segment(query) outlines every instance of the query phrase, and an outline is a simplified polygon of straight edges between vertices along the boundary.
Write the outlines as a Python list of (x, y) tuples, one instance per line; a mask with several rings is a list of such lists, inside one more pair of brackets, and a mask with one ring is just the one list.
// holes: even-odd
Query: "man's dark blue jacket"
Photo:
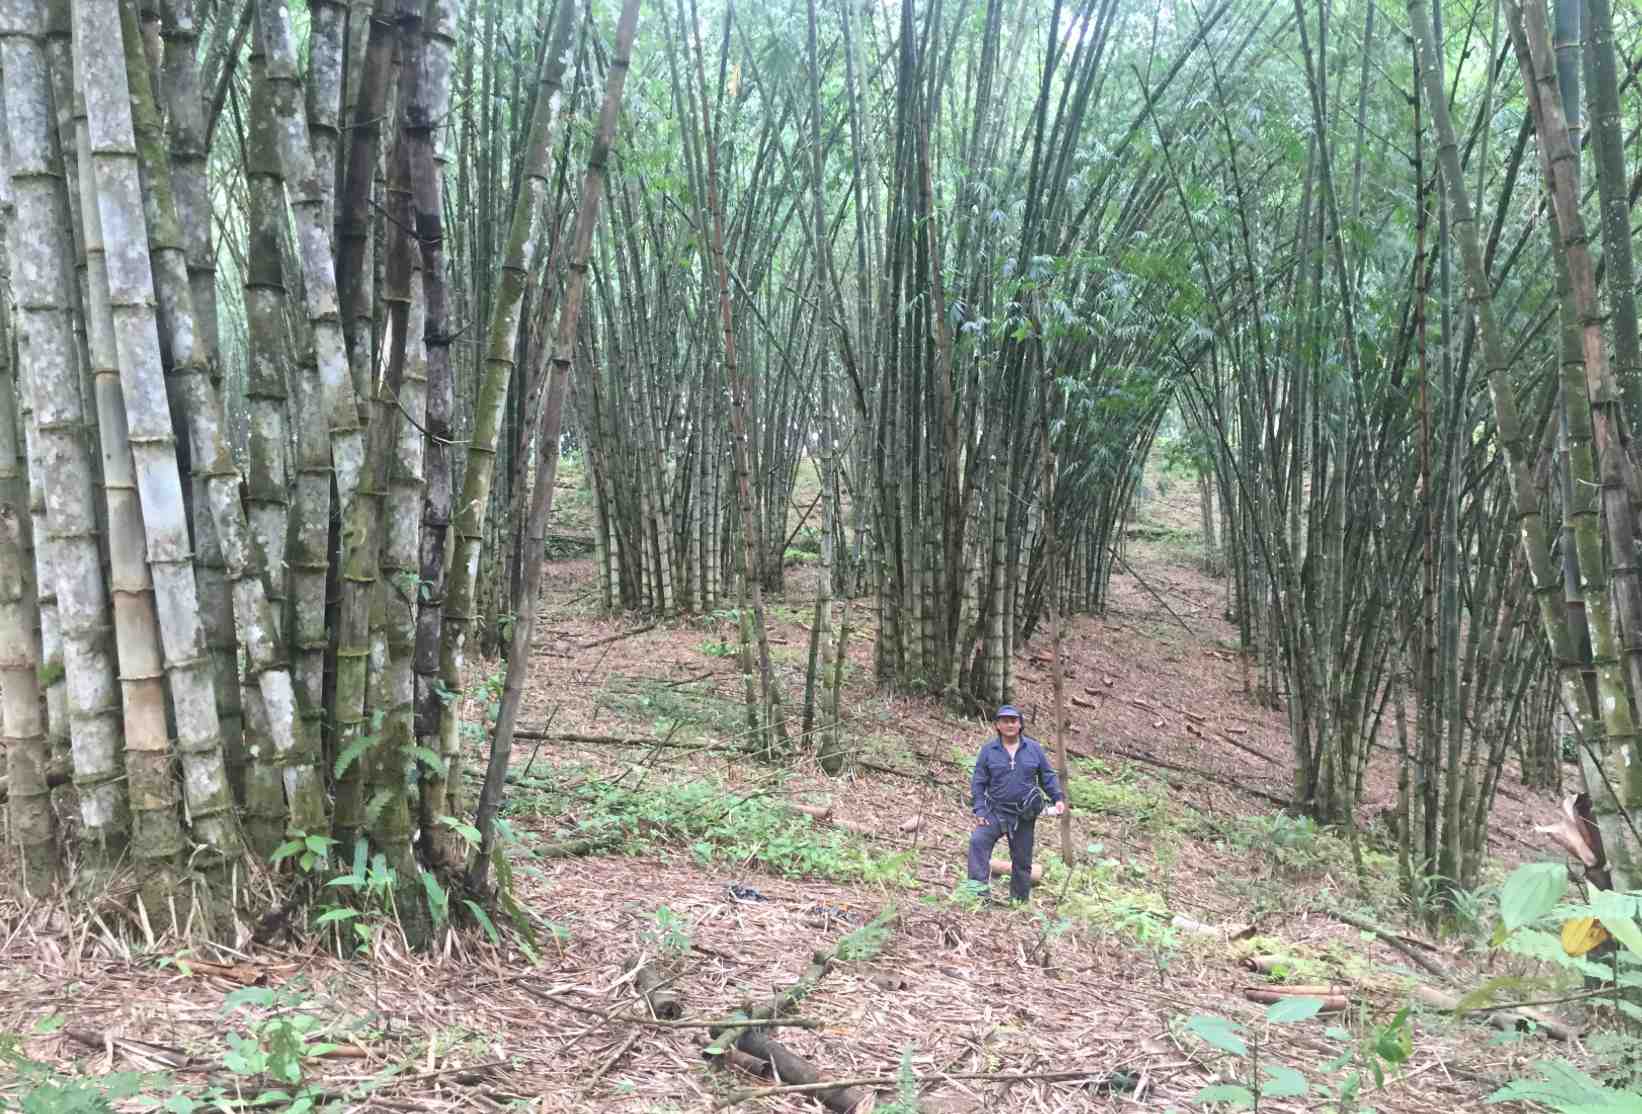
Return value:
[(976, 761), (972, 781), (972, 810), (976, 815), (999, 821), (1012, 828), (1015, 820), (1022, 816), (1035, 816), (1041, 809), (1045, 797), (1051, 803), (1061, 800), (1062, 794), (1054, 770), (1040, 742), (1023, 734), (1012, 761), (999, 736), (995, 736), (983, 746)]

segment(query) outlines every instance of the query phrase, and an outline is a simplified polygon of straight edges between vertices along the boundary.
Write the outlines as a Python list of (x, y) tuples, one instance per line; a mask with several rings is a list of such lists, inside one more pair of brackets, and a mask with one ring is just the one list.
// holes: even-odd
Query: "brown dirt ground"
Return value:
[[(942, 1082), (924, 1091), (924, 1111), (1187, 1109), (1198, 1089), (1223, 1077), (1227, 1060), (1181, 1030), (1182, 1018), (1206, 1012), (1238, 1020), (1262, 1041), (1262, 1056), (1338, 1081), (1317, 1068), (1343, 1044), (1325, 1035), (1325, 1020), (1271, 1027), (1240, 990), (1262, 978), (1240, 967), (1237, 945), (1183, 931), (1160, 943), (1164, 918), (1090, 918), (1038, 946), (1058, 916), (1054, 888), (1040, 887), (1033, 911), (965, 909), (947, 898), (962, 875), (967, 776), (953, 761), (983, 740), (983, 725), (952, 718), (933, 701), (874, 691), (868, 637), (852, 646), (851, 724), (862, 757), (903, 774), (864, 769), (830, 780), (807, 758), (779, 785), (767, 767), (686, 751), (647, 757), (654, 778), (719, 777), (739, 792), (834, 803), (835, 817), (871, 826), (878, 851), (910, 851), (915, 891), (775, 877), (743, 863), (697, 865), (688, 854), (547, 860), (518, 876), (519, 898), (539, 917), (567, 930), (535, 966), (473, 932), (448, 938), (436, 955), (409, 956), (390, 931), (378, 931), (375, 964), (340, 960), (315, 948), (197, 949), (194, 957), (238, 966), (186, 975), (155, 961), (180, 945), (142, 949), (78, 906), (0, 906), (0, 1033), (24, 1034), (29, 1055), (86, 1073), (167, 1068), (180, 1080), (221, 1083), (222, 998), (244, 977), (293, 988), (352, 1056), (325, 1059), (317, 1076), (334, 1093), (397, 1064), (401, 1073), (349, 1110), (499, 1109), (521, 1100), (535, 1110), (700, 1111), (752, 1079), (702, 1065), (699, 1029), (627, 1025), (585, 1011), (634, 1009), (623, 966), (664, 904), (688, 933), (688, 963), (676, 984), (691, 1018), (715, 1018), (788, 985), (816, 949), (894, 898), (903, 912), (877, 959), (837, 967), (798, 1011), (823, 1026), (784, 1037), (833, 1077), (893, 1074), (906, 1048), (918, 1073), (1089, 1071), (1076, 1082)], [(1384, 896), (1394, 882), (1363, 895), (1342, 853), (1288, 865), (1236, 832), (1275, 806), (1247, 790), (1285, 797), (1287, 740), (1283, 716), (1247, 699), (1219, 582), (1205, 578), (1194, 559), (1195, 493), (1185, 484), (1143, 509), (1142, 520), (1170, 529), (1130, 540), (1127, 559), (1182, 623), (1128, 572), (1114, 576), (1108, 613), (1068, 624), (1069, 692), (1095, 706), (1072, 708), (1071, 749), (1103, 763), (1072, 823), (1075, 847), (1101, 844), (1128, 892), (1212, 926), (1254, 926), (1266, 947), (1309, 957), (1312, 976), (1349, 985), (1356, 1013), (1338, 1022), (1360, 1039), (1404, 1005), (1410, 967), (1403, 954), (1326, 913)], [(718, 695), (728, 724), (739, 699), (733, 660), (707, 652), (735, 635), (728, 622), (682, 621), (586, 650), (586, 644), (642, 623), (596, 617), (588, 605), (591, 561), (551, 564), (522, 723), (564, 731), (644, 737), (652, 729), (634, 695), (681, 689)], [(1365, 1101), (1382, 1111), (1427, 1112), (1477, 1108), (1494, 1087), (1552, 1048), (1541, 1038), (1496, 1045), (1483, 1025), (1418, 1016), (1412, 1057)], [(1539, 851), (1519, 836), (1555, 806), (1510, 778), (1495, 813), (1490, 848), (1502, 867)], [(535, 754), (534, 772), (615, 773), (642, 753), (606, 745), (548, 742)], [(772, 631), (792, 693), (801, 693), (806, 608), (800, 569)], [(1019, 660), (1020, 699), (1039, 728), (1052, 701), (1041, 634)], [(1484, 959), (1462, 941), (1421, 950), (1469, 986)], [(1395, 798), (1395, 756), (1381, 754), (1372, 765), (1365, 821)], [(574, 815), (517, 819), (527, 838), (574, 826)], [(749, 1104), (765, 1111), (821, 1110), (812, 1099), (787, 1095)], [(1140, 1080), (1138, 1093), (1110, 1095), (1097, 1082), (1118, 1069)], [(1314, 1098), (1265, 1100), (1268, 1111), (1321, 1110)], [(731, 901), (728, 883), (756, 886), (766, 901)], [(904, 836), (893, 821), (922, 814), (922, 830)], [(523, 767), (537, 744), (521, 741), (512, 768)], [(0, 1108), (20, 1093), (0, 1076)], [(1047, 823), (1039, 847), (1058, 844)], [(1147, 757), (1200, 773), (1158, 768)]]

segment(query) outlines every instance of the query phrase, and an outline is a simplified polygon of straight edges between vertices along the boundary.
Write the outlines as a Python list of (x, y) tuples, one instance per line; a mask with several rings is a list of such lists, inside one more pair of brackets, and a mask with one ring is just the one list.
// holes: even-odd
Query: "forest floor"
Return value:
[[(50, 1088), (225, 1109), (274, 1090), (347, 1109), (701, 1112), (738, 1097), (747, 1111), (822, 1111), (811, 1095), (744, 1096), (766, 1082), (704, 1062), (702, 1019), (721, 1018), (792, 985), (813, 955), (852, 933), (854, 947), (792, 1012), (815, 1026), (778, 1033), (828, 1079), (919, 1077), (919, 1111), (1199, 1109), (1203, 1087), (1262, 1079), (1263, 1111), (1323, 1111), (1354, 1072), (1363, 1080), (1360, 1108), (1412, 1113), (1480, 1108), (1489, 1094), (1548, 1055), (1592, 1064), (1586, 1048), (1419, 1009), (1397, 1026), (1416, 982), (1460, 994), (1516, 967), (1487, 952), (1485, 922), (1434, 940), (1409, 927), (1381, 814), (1396, 801), (1396, 753), (1376, 753), (1361, 814), (1363, 878), (1341, 837), (1281, 813), (1289, 788), (1285, 716), (1248, 698), (1221, 582), (1204, 575), (1193, 486), (1156, 484), (1133, 524), (1105, 615), (1068, 622), (1073, 871), (1061, 861), (1058, 822), (1045, 818), (1037, 835), (1045, 876), (1028, 907), (981, 907), (962, 889), (968, 767), (989, 726), (952, 717), (934, 700), (879, 693), (872, 683), (872, 618), (856, 602), (846, 698), (852, 770), (830, 779), (806, 756), (778, 769), (728, 751), (744, 725), (729, 616), (660, 624), (593, 614), (590, 560), (550, 563), (522, 723), (548, 738), (519, 741), (506, 806), (515, 894), (538, 933), (534, 949), (475, 930), (446, 934), (434, 954), (409, 954), (381, 911), (363, 916), (339, 959), (336, 938), (240, 951), (135, 942), (78, 908), (0, 908), (0, 1055), (21, 1066), (13, 1083), (0, 1072), (0, 1108)], [(1531, 835), (1557, 805), (1507, 775), (1489, 836), (1494, 878), (1524, 859), (1551, 857)], [(800, 563), (772, 607), (772, 640), (790, 700), (801, 698), (813, 571)], [(1348, 1008), (1294, 1021), (1272, 1020), (1245, 988), (1325, 983)], [(1047, 736), (1051, 703), (1047, 636), (1040, 633), (1016, 663), (1029, 732)], [(625, 971), (639, 955), (666, 972), (684, 1008), (684, 1024), (649, 1021)], [(542, 847), (619, 819), (626, 839), (603, 855), (541, 857)], [(578, 500), (569, 488), (559, 530), (574, 533)], [(831, 804), (828, 820), (795, 814), (789, 803)], [(897, 1087), (879, 1087), (878, 1110), (892, 1109)], [(877, 930), (862, 927), (890, 906), (896, 915)], [(1391, 1053), (1375, 1086), (1375, 1048)]]

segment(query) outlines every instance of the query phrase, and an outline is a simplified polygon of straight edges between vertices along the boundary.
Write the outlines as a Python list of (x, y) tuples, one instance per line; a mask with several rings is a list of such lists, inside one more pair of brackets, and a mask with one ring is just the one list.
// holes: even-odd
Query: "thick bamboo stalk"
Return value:
[[(181, 483), (154, 312), (155, 292), (147, 245), (135, 134), (133, 130), (126, 55), (120, 39), (110, 32), (122, 23), (115, 0), (82, 0), (74, 5), (77, 76), (84, 85), (93, 182), (107, 255), (110, 302), (124, 404), (147, 541), (147, 557), (155, 592), (186, 798), (193, 834), (227, 860), (243, 849), (223, 758), (221, 732), (205, 648)], [(132, 46), (141, 56), (140, 36)]]
[(97, 539), (98, 521), (81, 398), (78, 354), (66, 309), (70, 277), (65, 250), (72, 243), (51, 106), (51, 88), (41, 39), (45, 12), (24, 0), (0, 2), (0, 77), (3, 81), (12, 188), (19, 230), (12, 254), (20, 362), (33, 412), (31, 470), (37, 478), (46, 512), (48, 571), (58, 598), (74, 778), (79, 795), (89, 882), (102, 878), (125, 849), (129, 834), (126, 788), (120, 761), (122, 724), (113, 648), (107, 636), (111, 616)]
[(319, 386), (320, 408), (306, 416), (311, 420), (323, 420), (329, 435), (333, 467), (341, 506), (345, 512), (359, 486), (365, 451), (363, 431), (359, 428), (357, 401), (341, 324), (329, 212), (330, 187), (321, 176), (312, 153), (289, 8), (285, 0), (256, 0), (275, 126), (275, 145), (290, 198), (296, 231), (305, 307), (312, 335)]
[(419, 246), (424, 310), (423, 341), (428, 378), (424, 446), (425, 481), (421, 523), (417, 621), (414, 666), (416, 677), (415, 732), (419, 746), (439, 752), (444, 769), (431, 768), (421, 788), (422, 821), (425, 827), (457, 807), (461, 750), (454, 730), (441, 737), (440, 659), (443, 611), (448, 576), (447, 543), (452, 506), (451, 427), (454, 398), (443, 217), (442, 179), (435, 130), (448, 111), (456, 3), (432, 0), (409, 53), (412, 65), (420, 52), (420, 77), (407, 92), (404, 125), (409, 152), (412, 195)]
[(209, 520), (196, 523), (196, 529), (213, 528), (219, 538), (231, 591), (232, 613), (246, 657), (247, 678), (255, 683), (254, 712), (264, 717), (275, 760), (281, 769), (291, 825), (304, 832), (323, 831), (325, 805), (316, 763), (315, 741), (301, 715), (283, 644), (265, 584), (265, 555), (257, 546), (240, 498), (241, 478), (228, 444), (222, 401), (208, 380), (204, 354), (196, 340), (202, 334), (191, 296), (168, 163), (157, 154), (161, 132), (158, 112), (148, 85), (141, 79), (131, 82), (131, 109), (145, 189), (145, 207), (160, 326), (169, 343), (172, 369), (166, 386), (185, 419), (196, 472), (204, 476), (208, 490)]
[[(55, 885), (60, 864), (47, 778), (49, 752), (40, 679), (41, 639), (34, 620), (38, 612), (25, 449), (19, 417), (8, 308), (0, 305), (0, 749), (6, 761), (9, 840), (20, 852), (22, 890), (29, 895), (42, 896)], [(15, 217), (6, 212), (8, 232)]]
[(183, 835), (177, 819), (166, 715), (166, 688), (154, 588), (145, 556), (145, 531), (120, 380), (107, 263), (95, 192), (87, 126), (79, 127), (78, 180), (82, 196), (81, 212), (93, 215), (84, 226), (83, 242), (86, 255), (88, 352), (96, 390), (109, 540), (109, 585), (112, 597), (124, 712), (125, 762), (132, 819), (132, 857), (140, 866), (159, 873), (144, 880), (156, 884), (146, 895), (165, 899), (160, 887), (183, 849)]
[[(247, 152), (247, 270), (244, 292), (248, 346), (247, 516), (251, 534), (264, 556), (272, 618), (289, 640), (299, 627), (287, 614), (291, 606), (290, 584), (308, 584), (303, 604), (317, 609), (318, 637), (323, 640), (324, 570), (289, 569), (292, 471), (288, 461), (287, 378), (291, 357), (285, 318), (286, 294), (281, 233), (285, 214), (283, 188), (272, 146), (272, 122), (259, 52), (251, 60), (252, 85)], [(283, 835), (285, 811), (282, 781), (263, 714), (260, 722), (248, 725), (248, 738), (261, 748), (249, 771), (240, 770), (235, 782), (244, 800), (247, 835), (258, 854), (267, 855)], [(299, 700), (305, 736), (316, 739), (318, 687), (323, 643), (316, 649), (299, 647), (292, 659), (294, 686), (309, 699)], [(329, 496), (328, 456), (322, 452), (313, 464), (326, 501)]]
[[(419, 776), (432, 766), (426, 755), (413, 757), (415, 676), (413, 667), (423, 479), (424, 442), (421, 429), (425, 417), (427, 390), (426, 350), (419, 341), (424, 325), (418, 249), (410, 234), (414, 225), (408, 142), (402, 136), (393, 153), (394, 175), (387, 192), (391, 222), (384, 292), (388, 307), (387, 374), (379, 390), (378, 412), (371, 421), (384, 425), (394, 444), (381, 530), (380, 580), (376, 586), (385, 656), (373, 705), (381, 718), (383, 737), (371, 769), (372, 802), (381, 802), (371, 829), (374, 844), (383, 850), (404, 884), (415, 885), (416, 862), (412, 854), (409, 769), (416, 765)], [(420, 0), (407, 0), (400, 13), (400, 33), (408, 58), (420, 54)], [(421, 74), (408, 67), (402, 78), (407, 93), (411, 93)]]
[[(1642, 584), (1634, 513), (1624, 478), (1629, 465), (1621, 439), (1620, 394), (1609, 363), (1588, 233), (1580, 209), (1577, 144), (1570, 135), (1547, 36), (1544, 0), (1529, 0), (1524, 9), (1507, 0), (1505, 10), (1544, 153), (1543, 165), (1554, 202), (1557, 230), (1562, 239), (1574, 304), (1582, 335), (1583, 368), (1571, 368), (1565, 398), (1583, 411), (1587, 404), (1597, 457), (1595, 469), (1588, 457), (1578, 462), (1585, 475), (1574, 478), (1587, 494), (1597, 473), (1613, 558), (1613, 580), (1618, 614), (1614, 614), (1607, 590), (1601, 524), (1593, 512), (1581, 521), (1578, 538), (1602, 717), (1606, 733), (1605, 745), (1597, 753), (1586, 738), (1581, 764), (1619, 889), (1631, 889), (1637, 880), (1639, 846), (1627, 813), (1642, 796), (1642, 764), (1631, 760), (1639, 736), (1630, 709), (1629, 692), (1642, 690), (1642, 656), (1620, 657), (1621, 630), (1642, 634)], [(1571, 373), (1583, 370), (1583, 383)]]

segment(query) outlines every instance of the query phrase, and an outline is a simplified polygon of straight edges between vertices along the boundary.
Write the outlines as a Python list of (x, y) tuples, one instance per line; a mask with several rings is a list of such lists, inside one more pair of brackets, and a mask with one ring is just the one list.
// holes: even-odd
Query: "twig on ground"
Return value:
[[(899, 1077), (881, 1075), (837, 1080), (808, 1084), (795, 1084), (745, 1089), (729, 1094), (715, 1104), (714, 1109), (724, 1109), (746, 1101), (779, 1094), (802, 1094), (852, 1087), (885, 1087), (898, 1085)], [(940, 1073), (915, 1081), (920, 1084), (950, 1081), (1001, 1082), (1064, 1082), (1107, 1075), (1106, 1069), (1093, 1069), (1019, 1073), (994, 1072)]]
[[(707, 1019), (662, 1020), (627, 1014), (618, 1014), (592, 1007), (584, 1006), (567, 1001), (558, 994), (540, 990), (521, 980), (516, 980), (516, 984), (541, 1000), (576, 1012), (593, 1016), (611, 1024), (624, 1024), (642, 1027), (666, 1029), (722, 1028), (747, 1024), (746, 1019), (727, 1018)], [(813, 1029), (821, 1027), (823, 1023), (815, 1019), (787, 1017), (757, 1020), (756, 1024), (760, 1026)]]
[(1332, 908), (1322, 908), (1321, 911), (1348, 925), (1373, 934), (1402, 953), (1423, 970), (1445, 983), (1451, 979), (1449, 973), (1417, 952), (1401, 935), (1367, 919)]
[(653, 630), (658, 625), (654, 622), (580, 645), (577, 649), (588, 650), (609, 644)]

